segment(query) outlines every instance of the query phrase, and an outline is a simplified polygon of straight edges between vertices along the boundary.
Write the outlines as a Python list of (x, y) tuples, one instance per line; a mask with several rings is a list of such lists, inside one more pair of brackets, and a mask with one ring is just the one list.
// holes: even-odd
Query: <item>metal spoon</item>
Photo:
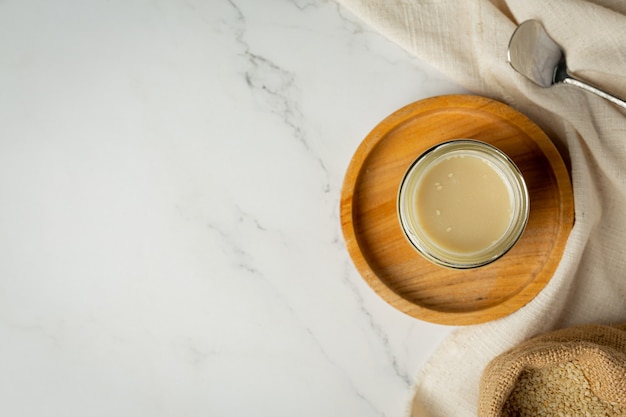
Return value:
[(574, 86), (595, 94), (621, 107), (626, 109), (626, 102), (598, 88), (571, 76), (568, 71), (563, 50), (548, 34), (541, 23), (535, 20), (527, 20), (519, 25), (511, 37), (508, 49), (508, 60), (511, 66), (517, 71), (542, 87), (549, 87), (558, 83)]

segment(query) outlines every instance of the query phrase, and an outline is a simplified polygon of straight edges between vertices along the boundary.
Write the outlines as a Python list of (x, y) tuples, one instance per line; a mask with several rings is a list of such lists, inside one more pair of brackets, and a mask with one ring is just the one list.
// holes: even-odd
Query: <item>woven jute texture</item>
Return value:
[(573, 327), (544, 334), (528, 340), (492, 360), (485, 369), (480, 382), (479, 417), (493, 417), (505, 415), (503, 409), (509, 397), (519, 382), (522, 373), (534, 370), (542, 370), (573, 362), (583, 373), (593, 392), (600, 400), (626, 408), (626, 323), (612, 326), (598, 325), (588, 325)]

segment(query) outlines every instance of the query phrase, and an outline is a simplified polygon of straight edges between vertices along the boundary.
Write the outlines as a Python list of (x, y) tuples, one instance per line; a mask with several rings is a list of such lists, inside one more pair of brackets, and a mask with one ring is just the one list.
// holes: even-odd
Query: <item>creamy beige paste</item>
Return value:
[(431, 168), (425, 174), (418, 186), (416, 197), (416, 205), (418, 221), (424, 232), (436, 244), (446, 250), (458, 253), (473, 253), (488, 248), (505, 233), (512, 220), (512, 211), (511, 194), (505, 182), (490, 164), (481, 157), (464, 155), (447, 157)]

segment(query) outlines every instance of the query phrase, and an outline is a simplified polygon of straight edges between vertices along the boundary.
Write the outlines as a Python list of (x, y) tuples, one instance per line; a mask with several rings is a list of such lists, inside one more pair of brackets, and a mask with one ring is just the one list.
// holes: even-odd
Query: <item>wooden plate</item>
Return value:
[[(466, 95), (451, 95), (431, 98), (413, 103), (395, 112), (384, 120), (366, 137), (357, 150), (346, 173), (341, 198), (341, 220), (345, 243), (355, 265), (368, 284), (386, 301), (401, 311), (416, 318), (440, 324), (461, 325), (484, 322), (510, 314), (525, 305), (542, 290), (552, 276), (559, 262), (574, 221), (574, 208), (571, 184), (566, 167), (558, 151), (543, 131), (525, 116), (505, 104), (482, 97)], [(531, 211), (527, 227), (518, 244), (501, 259), (487, 266), (470, 270), (452, 270), (435, 265), (425, 260), (413, 249), (404, 236), (397, 219), (396, 202), (398, 188), (403, 175), (413, 160), (431, 146), (454, 138), (469, 138), (487, 142), (501, 149), (517, 164), (524, 176), (529, 190)]]

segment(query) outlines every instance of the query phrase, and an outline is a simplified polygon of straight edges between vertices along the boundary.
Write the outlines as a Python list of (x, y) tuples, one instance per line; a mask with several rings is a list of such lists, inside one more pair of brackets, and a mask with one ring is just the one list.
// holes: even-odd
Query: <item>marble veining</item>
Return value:
[(0, 76), (2, 123), (0, 127), (0, 257), (0, 414), (25, 416), (296, 416), (399, 416), (407, 409), (417, 374), (450, 328), (417, 321), (393, 309), (373, 293), (356, 271), (342, 241), (339, 202), (344, 173), (358, 144), (381, 119), (411, 101), (464, 90), (362, 24), (331, 0), (232, 0), (118, 1), (112, 0), (40, 2), (36, 0), (0, 1)]
[[(303, 126), (303, 116), (298, 105), (298, 87), (296, 81), (296, 74), (285, 69), (264, 56), (254, 53), (245, 39), (246, 18), (234, 1), (229, 0), (229, 4), (235, 9), (237, 17), (236, 29), (234, 33), (237, 42), (241, 44), (244, 51), (243, 55), (248, 63), (248, 68), (245, 73), (245, 81), (255, 96), (259, 97), (259, 101), (273, 113), (277, 115), (291, 131), (291, 136), (301, 142), (307, 152), (314, 154), (308, 142), (307, 136)], [(293, 2), (301, 11), (316, 4), (315, 2), (299, 2)], [(317, 162), (326, 176), (328, 175), (322, 159), (317, 156)], [(324, 187), (325, 192), (330, 191), (330, 184), (326, 183)]]

